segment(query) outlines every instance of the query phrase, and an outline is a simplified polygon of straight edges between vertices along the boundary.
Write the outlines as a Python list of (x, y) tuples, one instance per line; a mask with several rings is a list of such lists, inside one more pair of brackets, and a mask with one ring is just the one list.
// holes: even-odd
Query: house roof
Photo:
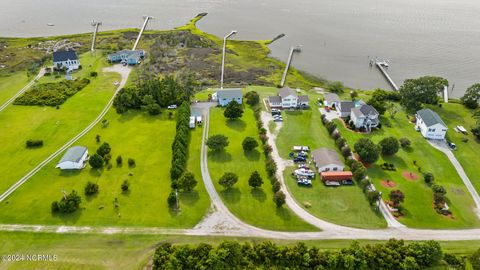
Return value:
[(357, 116), (375, 115), (377, 115), (378, 117), (379, 114), (375, 108), (370, 105), (362, 105), (352, 109), (352, 112)]
[(75, 162), (79, 162), (84, 155), (88, 150), (86, 147), (80, 146), (75, 146), (68, 149), (62, 158), (59, 162), (60, 163), (67, 162), (65, 161)]
[(78, 57), (75, 51), (73, 50), (70, 50), (66, 51), (59, 51), (53, 52), (53, 62), (61, 62), (69, 60), (78, 60)]
[(278, 95), (283, 98), (284, 98), (291, 95), (296, 96), (297, 96), (296, 94), (291, 88), (287, 87), (284, 87), (279, 90)]
[(308, 102), (309, 102), (309, 96), (307, 95), (300, 95), (302, 96), (298, 96), (298, 102), (303, 102), (301, 103)]
[(339, 106), (337, 107), (340, 108), (341, 112), (351, 112), (351, 111), (354, 107), (355, 109), (356, 103), (352, 101), (341, 101)]
[(231, 99), (242, 98), (242, 90), (239, 88), (233, 88), (229, 89), (217, 90), (217, 97), (219, 100), (222, 99)]
[(340, 102), (340, 99), (338, 95), (334, 93), (327, 93), (324, 95), (325, 101), (327, 101), (328, 103), (335, 102)]
[(280, 103), (282, 102), (282, 98), (279, 96), (269, 96), (268, 99), (270, 103)]
[(321, 174), (320, 174), (323, 181), (336, 181), (351, 180), (353, 176), (352, 172), (350, 171), (338, 171), (334, 172), (321, 172)]
[(142, 52), (141, 50), (125, 50), (127, 49), (119, 51), (118, 52), (112, 53), (108, 55), (110, 57), (125, 54), (127, 55), (127, 57), (135, 56), (140, 57), (140, 56)]
[(417, 112), (417, 116), (419, 116), (427, 126), (431, 126), (436, 124), (440, 124), (444, 126), (444, 127), (448, 127), (447, 126), (437, 113), (433, 111), (430, 109), (423, 109), (418, 111)]
[(343, 163), (340, 159), (338, 153), (334, 150), (326, 148), (320, 148), (318, 149), (317, 149), (312, 152), (312, 156), (317, 166), (317, 167), (321, 167), (332, 164), (341, 165), (343, 165)]

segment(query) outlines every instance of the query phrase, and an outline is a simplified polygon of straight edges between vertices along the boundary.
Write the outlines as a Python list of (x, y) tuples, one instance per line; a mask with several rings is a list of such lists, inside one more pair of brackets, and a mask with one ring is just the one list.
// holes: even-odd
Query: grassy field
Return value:
[[(159, 117), (152, 117), (140, 112), (132, 112), (120, 115), (112, 109), (106, 116), (110, 123), (106, 129), (100, 124), (74, 144), (87, 146), (92, 154), (99, 145), (94, 139), (98, 133), (101, 137), (102, 142), (108, 142), (112, 148), (113, 169), (94, 170), (88, 167), (79, 172), (62, 172), (54, 168), (60, 157), (50, 163), (27, 182), (0, 205), (1, 221), (7, 223), (87, 225), (92, 226), (105, 225), (178, 227), (187, 228), (197, 224), (209, 208), (209, 199), (201, 182), (193, 192), (180, 194), (181, 209), (180, 213), (170, 212), (166, 199), (170, 191), (170, 179), (171, 145), (175, 132), (175, 119), (168, 119), (166, 112)], [(82, 210), (70, 215), (51, 215), (50, 210), (50, 203), (61, 198), (63, 189), (67, 191), (76, 190), (82, 195)], [(82, 191), (88, 180), (98, 184), (100, 190), (97, 195), (85, 198)], [(200, 151), (193, 151), (190, 155), (191, 170), (200, 178), (198, 166)], [(125, 180), (130, 181), (130, 192), (121, 193), (120, 185)], [(124, 161), (122, 166), (115, 165), (115, 157), (122, 155)], [(137, 166), (130, 168), (127, 164), (127, 158), (134, 158)], [(192, 150), (197, 150), (199, 143), (197, 137), (193, 137)], [(114, 199), (118, 199), (119, 209), (114, 208)]]
[[(92, 79), (90, 84), (65, 102), (58, 110), (52, 107), (24, 106), (10, 105), (0, 113), (0, 140), (2, 144), (2, 150), (0, 154), (0, 176), (0, 193), (5, 190), (48, 156), (87, 126), (102, 110), (115, 91), (114, 82), (120, 79), (117, 73), (100, 73), (96, 79)], [(44, 146), (36, 149), (26, 149), (25, 142), (29, 139), (40, 139), (44, 141)], [(97, 65), (99, 69), (102, 65)]]
[[(249, 224), (263, 228), (284, 231), (311, 231), (317, 229), (299, 219), (292, 211), (285, 206), (281, 208), (277, 208), (272, 200), (273, 196), (270, 183), (266, 176), (265, 167), (265, 158), (263, 154), (257, 150), (249, 154), (245, 154), (242, 148), (242, 141), (247, 136), (258, 138), (258, 133), (255, 122), (253, 112), (250, 108), (246, 108), (244, 115), (241, 119), (233, 121), (228, 121), (223, 117), (223, 108), (211, 108), (211, 115), (209, 135), (222, 134), (229, 138), (230, 144), (224, 152), (218, 153), (208, 152), (208, 163), (210, 174), (215, 185), (225, 203), (234, 214)], [(235, 172), (239, 177), (239, 182), (229, 191), (223, 189), (218, 183), (219, 178), (223, 175), (224, 172)], [(254, 191), (248, 184), (248, 179), (251, 173), (256, 170), (259, 171), (265, 183), (261, 188)]]
[[(480, 151), (480, 142), (469, 130), (475, 125), (476, 119), (471, 116), (473, 112), (467, 109), (462, 104), (449, 103), (447, 104), (443, 103), (441, 108), (437, 107), (429, 107), (438, 113), (445, 122), (449, 128), (447, 132), (447, 138), (457, 145), (457, 150), (453, 152), (466, 172), (469, 178), (476, 189), (480, 194), (480, 180), (478, 177), (478, 173), (480, 165), (480, 158), (477, 156)], [(468, 136), (457, 132), (452, 129), (458, 125), (464, 126), (469, 132)], [(468, 142), (463, 142), (464, 137), (468, 139)]]
[[(378, 212), (370, 207), (361, 189), (355, 186), (334, 188), (324, 186), (321, 182), (318, 177), (314, 180), (312, 188), (300, 187), (297, 185), (296, 180), (290, 175), (294, 168), (290, 168), (285, 171), (285, 180), (288, 188), (299, 204), (303, 207), (305, 202), (311, 203), (311, 207), (305, 209), (317, 217), (330, 221), (330, 222), (348, 226), (364, 228), (381, 228), (386, 226), (386, 222)], [(288, 158), (288, 155), (294, 145), (304, 145), (309, 146), (312, 150), (322, 147), (327, 147), (331, 149), (337, 149), (333, 140), (329, 137), (328, 132), (321, 122), (320, 117), (320, 113), (315, 102), (318, 96), (315, 94), (310, 94), (311, 109), (299, 111), (287, 111), (283, 112), (284, 120), (276, 141), (280, 154), (284, 158)]]
[[(399, 189), (405, 193), (404, 216), (398, 220), (409, 227), (424, 228), (455, 228), (478, 227), (480, 223), (473, 210), (474, 204), (472, 199), (456, 171), (444, 154), (430, 146), (424, 138), (416, 131), (403, 112), (399, 112), (394, 120), (386, 118), (382, 118), (383, 128), (368, 135), (364, 135), (347, 130), (340, 121), (336, 122), (341, 133), (351, 146), (361, 137), (367, 137), (378, 143), (383, 137), (392, 136), (397, 138), (406, 137), (412, 141), (412, 147), (409, 151), (401, 149), (395, 156), (384, 156), (367, 170), (377, 188), (384, 193), (383, 199), (388, 199), (388, 194), (392, 189), (384, 187), (380, 184), (381, 180), (393, 180), (397, 185), (394, 189)], [(415, 160), (423, 172), (432, 172), (435, 176), (435, 181), (447, 189), (448, 204), (453, 214), (452, 218), (437, 214), (433, 208), (433, 194), (431, 190), (424, 182), (421, 174), (413, 163)], [(420, 176), (417, 181), (406, 180), (402, 175), (403, 172), (412, 172)], [(379, 166), (385, 162), (395, 164), (396, 171), (384, 171)], [(385, 121), (391, 121), (391, 127), (386, 127)]]
[(20, 90), (29, 83), (29, 81), (34, 78), (28, 78), (26, 72), (17, 72), (8, 76), (1, 76), (0, 79), (0, 105), (4, 103), (13, 96)]
[[(195, 244), (203, 242), (215, 245), (225, 240), (230, 240), (256, 242), (265, 241), (269, 239), (241, 238), (164, 235), (160, 236), (146, 235), (103, 235), (81, 234), (63, 234), (0, 232), (0, 254), (42, 254), (57, 255), (58, 260), (54, 262), (2, 262), (0, 269), (79, 269), (143, 269), (150, 260), (156, 246), (166, 242), (181, 244)], [(466, 255), (473, 253), (480, 245), (480, 241), (453, 241), (440, 243), (444, 252)], [(316, 240), (314, 241), (303, 241), (309, 245), (314, 245), (321, 250), (337, 250), (351, 245), (352, 240)], [(280, 245), (294, 245), (295, 241), (277, 240), (268, 240)], [(382, 241), (374, 241), (360, 240), (361, 245), (380, 243)], [(447, 268), (434, 268), (438, 269), (449, 269)]]

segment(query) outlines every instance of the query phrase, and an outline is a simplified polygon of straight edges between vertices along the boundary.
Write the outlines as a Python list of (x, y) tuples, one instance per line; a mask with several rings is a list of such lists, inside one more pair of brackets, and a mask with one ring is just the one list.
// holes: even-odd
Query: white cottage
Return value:
[(277, 96), (271, 96), (268, 98), (269, 104), (271, 108), (283, 108), (285, 109), (301, 107), (307, 107), (309, 102), (309, 97), (306, 95), (302, 95), (298, 96), (292, 89), (288, 87), (285, 87), (280, 89)]
[(67, 50), (69, 51), (59, 51), (53, 52), (53, 62), (54, 68), (61, 69), (65, 68), (71, 70), (76, 70), (80, 68), (80, 62), (78, 56), (76, 52), (72, 50)]
[(372, 128), (374, 128), (378, 126), (380, 122), (379, 121), (379, 114), (375, 108), (369, 105), (361, 105), (357, 107), (356, 107), (351, 110), (351, 115), (350, 113), (351, 120), (356, 128), (358, 129), (362, 128), (366, 130), (364, 131), (370, 132)]
[(59, 162), (56, 167), (62, 170), (81, 169), (85, 167), (87, 162), (89, 158), (88, 150), (86, 147), (80, 146), (75, 146), (73, 147), (68, 149), (62, 158)]
[(320, 148), (313, 151), (312, 152), (312, 158), (315, 164), (315, 166), (319, 172), (338, 171), (343, 171), (344, 169), (344, 165), (339, 156), (337, 152), (334, 150), (326, 148)]
[(444, 140), (445, 136), (448, 129), (447, 125), (445, 124), (438, 114), (430, 109), (422, 109), (416, 113), (416, 125), (415, 127), (417, 131), (420, 131), (423, 136), (428, 139), (433, 139)]

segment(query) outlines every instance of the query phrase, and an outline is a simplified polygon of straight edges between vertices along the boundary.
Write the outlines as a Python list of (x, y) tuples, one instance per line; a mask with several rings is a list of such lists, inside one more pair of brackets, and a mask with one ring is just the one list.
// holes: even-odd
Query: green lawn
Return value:
[[(293, 168), (285, 170), (285, 180), (288, 188), (299, 204), (303, 207), (305, 202), (311, 203), (311, 207), (305, 209), (317, 217), (342, 225), (363, 228), (379, 228), (386, 227), (386, 223), (383, 217), (375, 210), (370, 207), (361, 189), (356, 186), (344, 186), (337, 188), (327, 187), (322, 184), (318, 177), (313, 182), (313, 188), (298, 187), (294, 178), (290, 176)], [(282, 157), (287, 159), (290, 152), (294, 145), (304, 145), (308, 146), (313, 150), (322, 147), (327, 147), (331, 149), (337, 149), (333, 140), (329, 137), (328, 132), (321, 122), (320, 117), (320, 113), (315, 103), (317, 96), (312, 94), (310, 97), (311, 109), (300, 111), (283, 111), (284, 121), (277, 138), (277, 146)]]
[(7, 76), (1, 76), (0, 79), (0, 105), (4, 103), (13, 96), (25, 86), (34, 78), (28, 78), (26, 72), (17, 72)]
[[(364, 135), (347, 130), (340, 121), (336, 121), (339, 130), (351, 146), (361, 137), (367, 137), (378, 143), (383, 137), (392, 136), (397, 138), (406, 137), (412, 141), (412, 150), (401, 150), (395, 155), (383, 157), (368, 169), (368, 173), (377, 188), (384, 193), (383, 199), (388, 199), (388, 193), (393, 189), (384, 187), (380, 184), (380, 180), (391, 180), (397, 183), (395, 189), (399, 189), (405, 193), (404, 212), (405, 216), (401, 217), (399, 221), (410, 227), (423, 228), (455, 228), (478, 227), (480, 223), (473, 210), (475, 204), (456, 171), (444, 154), (430, 146), (426, 140), (414, 130), (414, 125), (409, 123), (405, 113), (399, 112), (394, 120), (390, 119), (391, 127), (385, 125), (386, 118), (382, 118), (383, 128), (368, 135)], [(421, 174), (413, 164), (414, 159), (421, 168), (422, 172), (430, 172), (434, 174), (437, 184), (443, 185), (447, 190), (448, 204), (453, 214), (453, 218), (437, 214), (433, 208), (433, 194), (431, 190), (424, 182)], [(419, 177), (418, 181), (408, 181), (401, 175), (405, 171), (416, 173)], [(397, 171), (393, 172), (382, 170), (379, 165), (385, 162), (395, 164)]]
[[(0, 193), (4, 191), (51, 154), (86, 127), (99, 114), (113, 94), (115, 90), (114, 82), (119, 80), (119, 75), (115, 73), (99, 73), (98, 77), (91, 80), (90, 84), (70, 98), (57, 109), (49, 107), (10, 105), (0, 113), (0, 142), (2, 142), (2, 151), (0, 151), (0, 176)], [(44, 141), (44, 146), (36, 149), (26, 149), (25, 142), (29, 139), (40, 139)], [(98, 69), (106, 63), (101, 64)]]
[[(89, 166), (81, 171), (71, 172), (62, 172), (54, 168), (61, 156), (57, 158), (34, 176), (0, 205), (0, 220), (5, 223), (48, 224), (87, 225), (91, 226), (108, 225), (178, 227), (185, 228), (192, 227), (199, 222), (207, 211), (209, 204), (209, 199), (202, 184), (198, 168), (200, 152), (198, 148), (201, 137), (192, 136), (191, 168), (200, 182), (194, 192), (180, 194), (181, 211), (177, 213), (170, 211), (167, 205), (167, 197), (170, 192), (171, 143), (175, 134), (175, 119), (167, 119), (166, 112), (158, 117), (152, 117), (140, 112), (131, 112), (120, 116), (113, 108), (106, 116), (110, 123), (106, 129), (100, 124), (74, 144), (87, 146), (92, 155), (99, 145), (95, 140), (95, 135), (100, 134), (102, 142), (108, 142), (112, 148), (113, 169), (93, 170)], [(50, 203), (61, 198), (63, 189), (67, 191), (76, 190), (82, 195), (82, 210), (70, 215), (51, 215), (50, 210)], [(88, 180), (98, 184), (100, 190), (97, 196), (85, 198), (83, 190)], [(124, 180), (130, 181), (130, 192), (122, 193), (120, 187)], [(134, 158), (137, 166), (130, 169), (127, 163), (127, 158)], [(115, 157), (122, 155), (124, 161), (122, 166), (115, 165)], [(119, 209), (115, 209), (113, 201), (117, 198), (120, 205)]]
[[(244, 115), (241, 119), (234, 121), (228, 121), (223, 117), (223, 108), (212, 108), (211, 111), (209, 137), (216, 134), (223, 134), (229, 138), (230, 144), (224, 152), (218, 153), (208, 152), (208, 164), (210, 173), (213, 181), (220, 195), (230, 210), (237, 216), (246, 222), (252, 225), (267, 229), (285, 231), (306, 231), (319, 230), (299, 219), (290, 209), (285, 206), (281, 208), (277, 208), (272, 200), (273, 196), (270, 183), (266, 176), (265, 167), (265, 156), (258, 150), (246, 155), (242, 148), (242, 142), (245, 137), (250, 136), (258, 139), (258, 133), (252, 109), (246, 107)], [(230, 190), (225, 190), (218, 183), (218, 179), (222, 176), (224, 172), (235, 172), (239, 177), (239, 182)], [(251, 173), (256, 170), (259, 171), (265, 182), (261, 189), (253, 190), (248, 184), (248, 179)]]
[[(195, 236), (155, 235), (123, 235), (119, 234), (111, 235), (77, 234), (24, 233), (20, 232), (0, 232), (0, 254), (40, 254), (57, 255), (57, 262), (2, 262), (2, 269), (56, 269), (110, 269), (114, 270), (121, 269), (143, 269), (151, 258), (157, 245), (166, 242), (178, 244), (189, 244), (208, 243), (212, 245), (216, 245), (225, 240), (248, 242), (272, 241), (278, 245), (294, 245), (296, 241), (268, 239), (221, 237)], [(444, 252), (453, 253), (459, 255), (468, 255), (474, 252), (480, 246), (480, 241), (450, 241), (440, 243)], [(314, 245), (321, 250), (337, 250), (349, 246), (353, 240), (316, 240), (312, 241), (302, 241), (309, 245)], [(361, 245), (381, 243), (385, 241), (359, 240)]]
[[(475, 125), (476, 119), (471, 116), (473, 112), (467, 109), (462, 104), (449, 103), (447, 104), (443, 103), (441, 108), (432, 106), (430, 108), (436, 111), (446, 123), (449, 128), (447, 132), (447, 137), (457, 145), (457, 149), (454, 153), (469, 177), (470, 180), (478, 192), (480, 193), (480, 179), (478, 175), (480, 164), (480, 159), (478, 155), (480, 151), (480, 141), (470, 132), (471, 128)], [(468, 130), (469, 134), (465, 135), (461, 133), (457, 133), (452, 129), (458, 125), (464, 126)], [(463, 142), (462, 138), (467, 138), (469, 142)]]

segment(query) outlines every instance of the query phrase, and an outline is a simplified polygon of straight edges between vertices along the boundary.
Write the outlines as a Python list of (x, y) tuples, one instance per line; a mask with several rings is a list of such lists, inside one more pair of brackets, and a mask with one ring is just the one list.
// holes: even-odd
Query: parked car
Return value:
[(455, 150), (456, 148), (456, 144), (450, 141), (447, 141), (447, 144), (451, 150)]
[(308, 179), (298, 179), (297, 182), (298, 185), (303, 186), (312, 186), (312, 181)]
[(307, 160), (307, 158), (306, 157), (302, 157), (298, 156), (299, 157), (296, 157), (293, 159), (294, 163), (306, 162)]
[(282, 122), (283, 120), (284, 119), (280, 116), (281, 117), (274, 117), (273, 121), (276, 122)]
[(171, 105), (170, 105), (166, 108), (171, 109), (176, 109), (177, 107), (177, 105), (173, 104)]

